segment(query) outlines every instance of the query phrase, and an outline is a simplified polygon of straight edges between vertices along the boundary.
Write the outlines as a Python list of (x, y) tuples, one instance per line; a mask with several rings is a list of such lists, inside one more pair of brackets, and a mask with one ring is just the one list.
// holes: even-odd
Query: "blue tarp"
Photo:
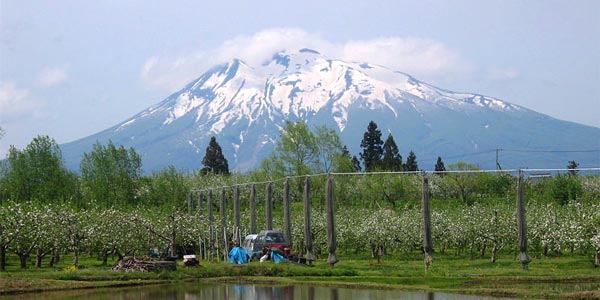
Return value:
[(249, 257), (247, 252), (244, 248), (240, 247), (234, 247), (229, 253), (229, 262), (231, 263), (236, 262), (237, 264), (241, 264), (248, 263), (248, 259)]
[(271, 251), (271, 260), (275, 262), (276, 263), (283, 262), (287, 262), (288, 260), (278, 251)]

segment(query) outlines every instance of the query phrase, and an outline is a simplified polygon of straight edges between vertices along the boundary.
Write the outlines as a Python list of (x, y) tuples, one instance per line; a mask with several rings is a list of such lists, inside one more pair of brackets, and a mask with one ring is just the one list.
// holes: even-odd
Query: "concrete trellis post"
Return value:
[(187, 204), (188, 208), (188, 213), (191, 214), (193, 213), (193, 193), (191, 190), (188, 194)]
[(209, 247), (208, 256), (212, 258), (213, 251), (214, 245), (214, 240), (213, 209), (212, 211), (213, 205), (213, 190), (211, 189), (208, 194), (207, 212), (208, 216), (208, 227), (209, 232), (208, 245)]
[(304, 232), (305, 244), (307, 252), (305, 256), (310, 265), (316, 258), (313, 252), (313, 243), (311, 231), (311, 218), (310, 195), (310, 178), (307, 176), (305, 180), (304, 191)]
[[(206, 240), (202, 238), (202, 234), (200, 234), (198, 238), (199, 238), (198, 243), (199, 241), (199, 252), (201, 255), (202, 259), (206, 259)], [(197, 207), (199, 220), (198, 220), (201, 224), (201, 214), (202, 216), (201, 205), (203, 196), (203, 192), (198, 190)]]
[(240, 189), (238, 185), (235, 186), (234, 205), (234, 227), (235, 225), (234, 232), (234, 241), (236, 244), (239, 243), (241, 244), (240, 222)]
[(334, 184), (333, 177), (329, 175), (327, 182), (326, 194), (327, 196), (327, 231), (329, 254), (328, 261), (329, 265), (333, 268), (334, 264), (338, 262), (339, 260), (335, 253), (337, 245), (335, 228), (334, 191)]
[(198, 192), (197, 206), (197, 210), (201, 213), (202, 212), (202, 208), (203, 192), (201, 191)]
[(518, 228), (519, 250), (520, 250), (519, 259), (523, 270), (527, 270), (527, 265), (531, 260), (527, 254), (527, 234), (525, 214), (524, 193), (524, 188), (523, 175), (521, 170), (519, 170), (518, 179), (517, 204), (517, 222)]
[(255, 234), (257, 233), (256, 214), (256, 191), (255, 184), (251, 184), (250, 201), (250, 232), (251, 234)]
[(285, 238), (288, 242), (289, 243), (289, 247), (292, 248), (293, 244), (292, 245), (291, 226), (291, 222), (290, 199), (290, 187), (289, 178), (287, 178), (285, 183), (284, 190), (283, 206), (284, 210), (284, 232)]
[(222, 231), (223, 243), (223, 250), (222, 252), (223, 256), (223, 260), (226, 261), (228, 260), (228, 250), (227, 233), (226, 212), (226, 193), (225, 188), (222, 188), (221, 194), (220, 209), (220, 214)]
[(272, 230), (273, 228), (273, 221), (272, 208), (273, 204), (272, 199), (272, 182), (269, 182), (266, 187), (266, 199), (265, 203), (266, 223), (266, 229), (268, 230)]
[(428, 178), (425, 172), (423, 172), (422, 177), (422, 212), (423, 216), (424, 252), (424, 260), (426, 271), (432, 263), (433, 259), (433, 249), (431, 233), (431, 219), (430, 214), (429, 193)]

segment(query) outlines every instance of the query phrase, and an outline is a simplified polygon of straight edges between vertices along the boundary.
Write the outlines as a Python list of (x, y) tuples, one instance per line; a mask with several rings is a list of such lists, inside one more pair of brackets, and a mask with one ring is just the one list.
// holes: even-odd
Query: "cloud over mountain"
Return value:
[[(304, 120), (311, 126), (325, 125), (338, 131), (351, 153), (358, 154), (362, 135), (369, 121), (375, 120), (382, 132), (393, 134), (402, 153), (412, 150), (423, 160), (422, 168), (427, 169), (426, 162), (439, 156), (468, 161), (484, 168), (495, 168), (494, 148), (545, 150), (544, 156), (534, 152), (502, 157), (503, 167), (563, 167), (568, 160), (576, 159), (583, 166), (600, 164), (597, 153), (584, 153), (565, 158), (560, 150), (568, 149), (577, 150), (598, 148), (600, 129), (558, 120), (503, 100), (473, 93), (458, 93), (439, 88), (393, 68), (376, 64), (335, 59), (314, 49), (302, 48), (293, 50), (279, 50), (267, 55), (257, 50), (243, 59), (235, 59), (213, 66), (172, 95), (132, 117), (100, 133), (63, 145), (63, 153), (68, 165), (76, 168), (83, 153), (89, 151), (96, 141), (106, 142), (110, 139), (116, 144), (134, 147), (143, 156), (145, 171), (155, 171), (168, 165), (188, 170), (199, 170), (203, 152), (211, 137), (216, 136), (232, 169), (242, 171), (254, 170), (272, 150), (286, 121)], [(243, 40), (228, 46), (232, 55), (236, 54), (232, 45), (245, 42), (252, 46), (252, 40)], [(157, 62), (151, 60), (147, 69), (151, 70)], [(263, 38), (271, 37), (253, 36), (257, 43)], [(268, 34), (283, 35), (282, 31)], [(294, 32), (302, 37), (303, 31)], [(184, 59), (176, 64), (186, 64)]]
[(199, 70), (207, 69), (213, 64), (225, 63), (235, 58), (239, 59), (250, 65), (258, 65), (270, 59), (274, 53), (282, 51), (291, 51), (304, 48), (318, 49), (333, 59), (355, 62), (367, 62), (381, 65), (398, 70), (402, 70), (426, 81), (431, 81), (443, 78), (450, 78), (470, 72), (474, 67), (458, 53), (443, 43), (432, 39), (395, 36), (364, 40), (352, 40), (344, 42), (331, 42), (318, 34), (312, 33), (296, 28), (273, 28), (263, 30), (251, 35), (240, 35), (226, 41), (221, 45), (213, 49), (205, 51), (183, 51), (179, 53), (153, 56), (146, 60), (140, 71), (140, 79), (150, 87), (169, 90), (180, 88), (182, 82), (188, 82), (197, 76)]

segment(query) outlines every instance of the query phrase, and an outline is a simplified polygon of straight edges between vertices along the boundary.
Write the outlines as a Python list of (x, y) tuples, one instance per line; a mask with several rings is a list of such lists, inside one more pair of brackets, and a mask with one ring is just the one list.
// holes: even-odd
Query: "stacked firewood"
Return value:
[(127, 256), (117, 262), (117, 264), (111, 269), (114, 271), (119, 271), (130, 272), (134, 271), (139, 272), (153, 271), (168, 270), (176, 270), (176, 261), (153, 261), (137, 259), (135, 257)]

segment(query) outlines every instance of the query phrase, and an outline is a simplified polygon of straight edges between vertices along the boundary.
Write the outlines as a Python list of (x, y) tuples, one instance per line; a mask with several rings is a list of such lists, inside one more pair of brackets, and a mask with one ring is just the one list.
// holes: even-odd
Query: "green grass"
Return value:
[[(380, 263), (369, 257), (341, 257), (340, 262), (331, 269), (324, 259), (317, 260), (312, 267), (294, 264), (252, 263), (240, 266), (221, 262), (201, 262), (202, 267), (192, 268), (178, 267), (177, 271), (147, 272), (112, 272), (109, 267), (116, 261), (109, 261), (109, 266), (103, 266), (93, 257), (82, 257), (80, 269), (70, 268), (69, 257), (65, 257), (56, 267), (50, 267), (20, 269), (15, 257), (10, 257), (7, 271), (0, 274), (0, 293), (4, 295), (17, 293), (55, 290), (150, 284), (196, 280), (225, 282), (229, 281), (277, 284), (310, 284), (352, 287), (383, 288), (430, 291), (441, 291), (454, 293), (505, 296), (523, 298), (540, 298), (600, 299), (600, 269), (594, 267), (590, 256), (575, 255), (535, 259), (526, 271), (521, 270), (520, 264), (510, 255), (500, 256), (498, 262), (493, 264), (487, 259), (471, 259), (467, 256), (437, 255), (430, 269), (426, 271), (418, 253), (410, 259), (392, 255), (384, 257)], [(579, 291), (569, 288), (576, 284), (580, 286), (589, 286), (589, 291)], [(548, 288), (563, 285), (564, 289)]]

